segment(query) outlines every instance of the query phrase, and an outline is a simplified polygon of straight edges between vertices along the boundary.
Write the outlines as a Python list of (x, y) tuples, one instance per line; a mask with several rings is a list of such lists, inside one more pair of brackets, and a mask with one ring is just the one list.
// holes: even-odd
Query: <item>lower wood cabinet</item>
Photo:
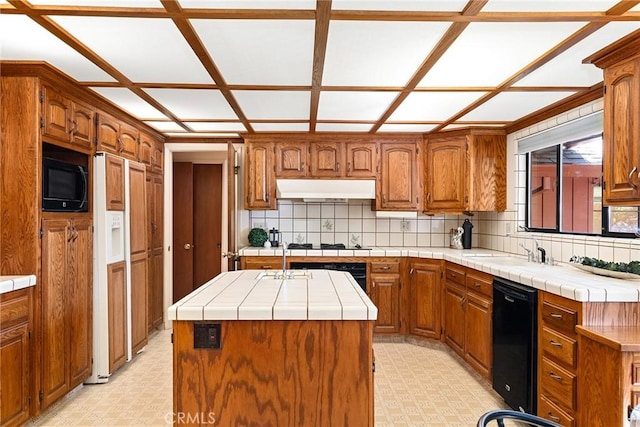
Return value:
[(433, 261), (422, 260), (409, 262), (409, 305), (408, 309), (409, 321), (409, 333), (429, 338), (441, 339), (441, 318), (442, 268), (441, 261)]
[(0, 361), (2, 365), (0, 371), (0, 425), (7, 427), (21, 425), (29, 418), (29, 383), (30, 373), (29, 362), (31, 350), (30, 341), (30, 289), (23, 289), (0, 295)]
[(374, 333), (398, 333), (401, 331), (400, 312), (400, 291), (401, 287), (400, 274), (400, 259), (396, 258), (382, 258), (369, 261), (370, 276), (369, 285), (369, 296), (378, 309), (378, 314), (377, 319), (374, 325)]
[(108, 328), (109, 334), (109, 373), (113, 372), (125, 363), (127, 358), (127, 344), (126, 293), (126, 263), (123, 261), (107, 265), (107, 292), (109, 320)]

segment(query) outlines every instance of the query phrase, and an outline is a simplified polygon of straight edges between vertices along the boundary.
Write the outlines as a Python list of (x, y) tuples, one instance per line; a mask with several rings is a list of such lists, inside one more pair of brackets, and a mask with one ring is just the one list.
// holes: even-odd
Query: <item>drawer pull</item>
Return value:
[(560, 319), (564, 318), (563, 317), (563, 315), (561, 314), (554, 313), (550, 313), (550, 317)]
[(481, 284), (477, 282), (476, 283), (475, 281), (473, 286), (477, 288), (480, 288), (481, 286)]
[(548, 374), (550, 375), (549, 376), (555, 380), (558, 381), (562, 381), (562, 377), (552, 372)]
[(554, 341), (555, 340), (550, 340), (550, 344), (557, 347), (562, 348), (562, 343)]
[(264, 265), (260, 267), (263, 269), (272, 269), (272, 265)]
[(381, 270), (389, 270), (390, 268), (390, 266), (383, 266), (382, 265)]
[(550, 412), (548, 412), (547, 417), (549, 419), (552, 421), (556, 422), (560, 422), (560, 418), (556, 416), (552, 415), (552, 413)]
[(457, 277), (456, 273), (452, 273), (454, 272), (450, 273), (450, 276), (455, 278), (456, 277)]

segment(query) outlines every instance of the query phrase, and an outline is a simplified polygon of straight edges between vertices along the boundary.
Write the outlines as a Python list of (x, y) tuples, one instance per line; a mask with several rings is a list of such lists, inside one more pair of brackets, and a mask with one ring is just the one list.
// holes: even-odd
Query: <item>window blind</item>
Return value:
[(601, 134), (603, 130), (603, 112), (600, 111), (553, 127), (529, 136), (524, 137), (518, 140), (518, 154), (523, 154), (563, 143), (582, 139)]

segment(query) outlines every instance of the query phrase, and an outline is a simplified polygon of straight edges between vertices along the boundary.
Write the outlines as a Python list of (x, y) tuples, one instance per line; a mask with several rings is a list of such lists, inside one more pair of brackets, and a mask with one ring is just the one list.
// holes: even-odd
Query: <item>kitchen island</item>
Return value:
[(377, 316), (377, 309), (349, 273), (324, 270), (295, 271), (282, 278), (281, 272), (246, 270), (221, 274), (169, 308), (169, 319), (173, 320), (174, 384), (174, 423), (190, 425), (263, 425), (268, 426), (339, 425), (373, 426), (373, 324)]

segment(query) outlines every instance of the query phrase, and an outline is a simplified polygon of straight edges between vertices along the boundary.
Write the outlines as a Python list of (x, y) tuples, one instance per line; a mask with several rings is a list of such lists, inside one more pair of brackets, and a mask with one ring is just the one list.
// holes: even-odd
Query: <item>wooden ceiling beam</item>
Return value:
[(331, 0), (316, 1), (316, 11), (315, 32), (313, 57), (312, 82), (310, 97), (310, 107), (309, 132), (315, 132), (323, 74), (326, 53), (332, 2)]

